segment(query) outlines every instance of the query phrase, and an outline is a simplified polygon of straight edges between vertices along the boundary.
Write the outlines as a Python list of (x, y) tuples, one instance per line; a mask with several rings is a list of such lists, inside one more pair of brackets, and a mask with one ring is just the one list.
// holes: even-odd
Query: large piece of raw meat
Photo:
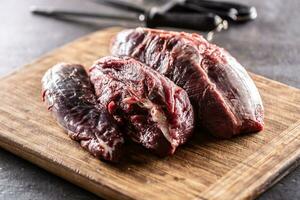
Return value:
[(49, 110), (51, 110), (58, 123), (64, 128), (72, 139), (80, 142), (81, 146), (88, 150), (90, 153), (99, 158), (111, 161), (118, 161), (122, 152), (122, 146), (124, 142), (123, 136), (118, 130), (117, 125), (112, 117), (105, 108), (98, 103), (88, 76), (83, 66), (74, 64), (66, 64), (62, 63), (54, 66), (47, 71), (42, 79), (43, 93), (43, 99), (46, 103)]
[(167, 78), (136, 60), (128, 57), (121, 58), (113, 57), (105, 57), (98, 60), (90, 69), (90, 75), (91, 81), (95, 88), (96, 95), (100, 104), (105, 106), (108, 110), (115, 118), (119, 125), (132, 140), (140, 144), (161, 156), (172, 155), (178, 146), (186, 142), (192, 133), (194, 125), (194, 113), (187, 94), (184, 90), (176, 85)]
[(263, 129), (263, 107), (260, 95), (254, 83), (243, 67), (225, 50), (207, 42), (203, 37), (197, 34), (193, 34), (158, 30), (143, 28), (137, 28), (123, 31), (119, 33), (112, 42), (111, 51), (113, 55), (122, 56), (129, 56), (139, 60), (167, 77), (187, 92), (198, 116), (198, 123), (214, 135), (226, 138), (242, 133), (257, 132)]

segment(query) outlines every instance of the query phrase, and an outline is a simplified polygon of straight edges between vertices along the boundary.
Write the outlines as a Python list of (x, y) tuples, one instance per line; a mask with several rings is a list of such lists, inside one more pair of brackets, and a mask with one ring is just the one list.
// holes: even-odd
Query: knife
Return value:
[(162, 10), (157, 7), (152, 7), (149, 11), (142, 8), (126, 2), (116, 1), (103, 1), (104, 3), (112, 5), (135, 13), (135, 16), (125, 15), (120, 16), (107, 13), (96, 13), (76, 11), (66, 10), (51, 9), (35, 7), (31, 7), (31, 13), (35, 14), (47, 16), (58, 16), (81, 17), (88, 17), (99, 18), (112, 19), (123, 20), (138, 21), (144, 23), (148, 27), (152, 28), (159, 27), (171, 27), (178, 28), (191, 29), (201, 31), (210, 31), (215, 29), (221, 24), (223, 20), (218, 15), (211, 13), (179, 13), (171, 12), (173, 13), (166, 12), (162, 12)]

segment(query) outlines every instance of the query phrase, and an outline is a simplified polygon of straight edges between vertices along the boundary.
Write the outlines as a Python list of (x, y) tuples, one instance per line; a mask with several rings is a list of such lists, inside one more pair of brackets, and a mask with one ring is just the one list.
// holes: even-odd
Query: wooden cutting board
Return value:
[(99, 161), (81, 148), (77, 142), (72, 141), (56, 123), (41, 100), (41, 78), (47, 69), (58, 62), (69, 62), (82, 63), (89, 67), (98, 58), (109, 54), (108, 45), (111, 37), (120, 29), (112, 28), (89, 35), (54, 51), (0, 80), (0, 146), (9, 151), (34, 163), (41, 167), (78, 185), (102, 197), (113, 199), (218, 199), (252, 199), (272, 185), (291, 170), (299, 160), (300, 154), (300, 90), (288, 86), (251, 73), (262, 96), (265, 108), (265, 130), (257, 134), (250, 134), (227, 140), (219, 140), (198, 131), (189, 143), (178, 150), (174, 156), (161, 159), (153, 155), (137, 145), (128, 145), (128, 152), (119, 164), (111, 164)]

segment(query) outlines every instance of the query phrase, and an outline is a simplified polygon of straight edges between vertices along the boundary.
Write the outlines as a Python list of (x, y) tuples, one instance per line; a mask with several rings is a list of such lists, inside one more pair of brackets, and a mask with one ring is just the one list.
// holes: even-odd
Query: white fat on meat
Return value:
[(167, 141), (169, 141), (172, 146), (173, 146), (177, 145), (174, 143), (176, 143), (172, 138), (170, 134), (170, 128), (169, 124), (165, 115), (158, 107), (158, 106), (151, 102), (151, 101), (147, 99), (143, 99), (139, 102), (141, 102), (142, 106), (150, 110), (150, 113), (153, 121), (156, 122), (158, 127), (159, 127)]

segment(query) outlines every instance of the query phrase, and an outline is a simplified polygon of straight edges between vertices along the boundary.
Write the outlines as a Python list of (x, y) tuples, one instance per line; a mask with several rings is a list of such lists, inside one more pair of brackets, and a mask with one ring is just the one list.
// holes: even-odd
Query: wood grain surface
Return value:
[(4, 77), (0, 80), (0, 146), (7, 150), (32, 162), (43, 168), (76, 184), (102, 197), (112, 199), (233, 199), (253, 199), (267, 188), (286, 174), (298, 163), (300, 155), (300, 90), (288, 86), (257, 75), (251, 74), (262, 96), (265, 109), (265, 130), (259, 133), (240, 136), (229, 140), (218, 140), (201, 131), (196, 131), (194, 136), (188, 144), (178, 149), (174, 156), (163, 158), (158, 158), (135, 144), (127, 144), (126, 153), (119, 164), (109, 164), (96, 159), (80, 147), (78, 143), (70, 139), (56, 123), (41, 100), (41, 78), (47, 69), (58, 62), (64, 62), (83, 63), (88, 67), (98, 58), (109, 54), (108, 45), (111, 38), (120, 28), (112, 28), (104, 31), (100, 31), (75, 41), (48, 54), (8, 76)]

